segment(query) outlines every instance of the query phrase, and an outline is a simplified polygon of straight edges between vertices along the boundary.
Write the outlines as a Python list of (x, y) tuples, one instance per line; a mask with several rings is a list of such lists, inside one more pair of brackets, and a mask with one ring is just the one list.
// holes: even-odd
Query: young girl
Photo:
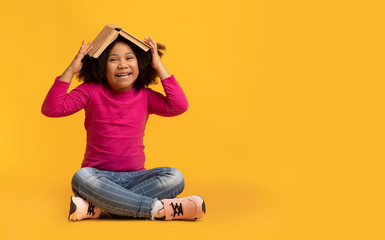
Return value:
[[(202, 198), (198, 196), (192, 196), (178, 199), (174, 198), (184, 190), (184, 179), (182, 174), (178, 169), (164, 167), (146, 170), (144, 166), (145, 158), (143, 141), (144, 131), (149, 114), (155, 114), (168, 117), (179, 115), (187, 110), (188, 104), (185, 96), (180, 86), (161, 61), (162, 53), (157, 49), (165, 49), (162, 45), (156, 43), (152, 37), (145, 38), (145, 42), (151, 47), (151, 51), (146, 52), (122, 37), (118, 37), (98, 58), (93, 58), (86, 54), (93, 48), (91, 42), (86, 45), (84, 40), (77, 55), (61, 76), (57, 77), (53, 85), (47, 95), (42, 107), (42, 113), (49, 117), (61, 117), (70, 115), (84, 108), (85, 112), (85, 121), (84, 125), (87, 132), (87, 145), (81, 169), (74, 174), (72, 181), (72, 188), (76, 197), (71, 197), (69, 219), (74, 221), (90, 218), (97, 218), (102, 214), (106, 214), (141, 218), (170, 220), (175, 219), (184, 219), (193, 220), (205, 216), (205, 204)], [(166, 96), (147, 88), (149, 84), (154, 83), (156, 76), (160, 77)], [(67, 94), (71, 80), (76, 75), (85, 82)]]

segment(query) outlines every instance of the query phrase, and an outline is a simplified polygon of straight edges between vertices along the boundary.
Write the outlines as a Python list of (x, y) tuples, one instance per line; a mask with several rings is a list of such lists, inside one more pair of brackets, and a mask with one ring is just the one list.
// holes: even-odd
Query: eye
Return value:
[(129, 60), (134, 58), (133, 57), (128, 57), (125, 59)]
[(117, 59), (115, 58), (110, 58), (109, 61), (114, 62), (112, 61), (117, 61)]

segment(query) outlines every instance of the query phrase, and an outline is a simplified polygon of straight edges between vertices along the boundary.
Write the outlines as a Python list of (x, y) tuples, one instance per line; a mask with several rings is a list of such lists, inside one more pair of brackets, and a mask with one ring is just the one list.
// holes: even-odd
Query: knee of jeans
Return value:
[(174, 185), (179, 186), (183, 188), (184, 186), (184, 178), (183, 173), (179, 170), (174, 168), (170, 168), (170, 172), (169, 175), (171, 179), (171, 181)]
[(78, 183), (83, 183), (87, 181), (89, 179), (90, 175), (92, 175), (94, 171), (93, 170), (95, 169), (86, 167), (80, 169), (73, 175), (71, 183), (73, 187), (74, 185), (76, 186), (80, 184)]

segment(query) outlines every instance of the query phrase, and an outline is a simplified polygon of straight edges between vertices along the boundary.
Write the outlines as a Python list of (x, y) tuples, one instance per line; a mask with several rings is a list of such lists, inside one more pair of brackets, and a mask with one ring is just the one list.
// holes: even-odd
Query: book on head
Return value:
[(150, 48), (150, 46), (146, 43), (140, 40), (127, 32), (123, 29), (116, 25), (112, 24), (107, 24), (102, 30), (96, 37), (92, 43), (93, 47), (89, 53), (87, 54), (91, 56), (91, 57), (98, 58), (103, 51), (120, 35), (136, 45), (144, 51), (147, 52)]

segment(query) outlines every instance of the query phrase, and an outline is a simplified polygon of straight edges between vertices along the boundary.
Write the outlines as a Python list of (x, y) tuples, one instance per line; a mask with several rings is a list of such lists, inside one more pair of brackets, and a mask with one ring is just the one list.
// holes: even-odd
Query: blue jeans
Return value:
[(133, 172), (114, 172), (85, 167), (77, 171), (74, 175), (72, 181), (72, 189), (75, 195), (87, 200), (91, 202), (100, 208), (111, 214), (122, 216), (127, 216), (137, 218), (151, 218), (151, 210), (156, 201), (168, 198), (174, 198), (184, 190), (184, 178), (181, 172), (177, 169), (165, 167)]

